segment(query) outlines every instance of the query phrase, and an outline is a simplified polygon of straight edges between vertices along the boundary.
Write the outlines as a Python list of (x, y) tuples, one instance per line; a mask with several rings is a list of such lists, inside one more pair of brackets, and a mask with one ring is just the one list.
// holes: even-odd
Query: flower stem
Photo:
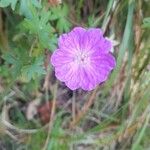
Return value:
[(72, 117), (73, 123), (75, 121), (76, 117), (76, 91), (73, 91), (72, 102)]
[(95, 99), (96, 94), (98, 87), (92, 92), (92, 93), (87, 102), (87, 104), (86, 102), (84, 106), (83, 106), (81, 111), (79, 111), (79, 112), (76, 116), (75, 120), (73, 120), (70, 124), (70, 128), (74, 128), (75, 125), (79, 122), (80, 122), (80, 121), (89, 109), (89, 108), (93, 103)]

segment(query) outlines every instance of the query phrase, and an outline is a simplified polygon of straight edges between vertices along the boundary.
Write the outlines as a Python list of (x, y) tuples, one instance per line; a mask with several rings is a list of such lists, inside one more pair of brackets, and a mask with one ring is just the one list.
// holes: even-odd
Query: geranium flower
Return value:
[(97, 85), (107, 80), (108, 76), (111, 71), (115, 66), (116, 62), (114, 57), (110, 52), (110, 51), (112, 47), (112, 43), (107, 39), (103, 37), (103, 34), (101, 30), (97, 28), (91, 28), (87, 30), (83, 28), (79, 27), (75, 27), (72, 31), (66, 34), (62, 34), (59, 39), (58, 44), (58, 49), (52, 54), (51, 58), (51, 62), (55, 69), (55, 75), (60, 81), (65, 82), (66, 86), (72, 90), (76, 90), (76, 89), (80, 88), (87, 91), (93, 90)]

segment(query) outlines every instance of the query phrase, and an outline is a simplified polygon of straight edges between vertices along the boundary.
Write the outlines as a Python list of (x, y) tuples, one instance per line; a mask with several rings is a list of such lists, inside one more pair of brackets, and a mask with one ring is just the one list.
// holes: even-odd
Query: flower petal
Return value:
[(103, 34), (101, 30), (97, 28), (92, 28), (88, 30), (85, 29), (80, 27), (75, 27), (72, 31), (66, 34), (64, 34), (60, 36), (58, 46), (59, 44), (59, 49), (54, 52), (51, 57), (51, 62), (52, 64), (55, 68), (55, 74), (57, 78), (61, 81), (65, 82), (66, 86), (68, 86), (71, 90), (75, 90), (79, 88), (81, 88), (84, 90), (88, 91), (92, 90), (99, 84), (105, 81), (108, 77), (112, 69), (116, 66), (116, 62), (114, 56), (113, 56), (108, 52), (110, 51), (112, 47), (112, 43), (110, 41), (103, 37)]
[(80, 48), (80, 42), (82, 37), (86, 31), (84, 28), (79, 27), (75, 27), (70, 33), (61, 35), (59, 38), (58, 44), (60, 48), (61, 47), (63, 49), (68, 49), (66, 50), (74, 52), (75, 50), (79, 50)]
[(78, 72), (73, 73), (75, 74), (71, 74), (73, 75), (68, 77), (70, 77), (69, 80), (68, 79), (65, 83), (67, 86), (68, 87), (72, 90), (75, 90), (79, 88), (80, 86), (79, 85), (80, 81), (78, 77)]
[(97, 55), (93, 54), (91, 57), (91, 62), (99, 66), (104, 67), (104, 68), (108, 66), (109, 69), (110, 67), (110, 71), (112, 69), (116, 66), (116, 62), (114, 56), (109, 53), (107, 54), (103, 54)]
[(90, 72), (89, 70), (82, 68), (81, 68), (78, 77), (79, 75), (80, 81), (80, 87), (84, 90), (85, 90), (89, 91), (94, 89), (98, 83), (97, 84), (97, 79), (95, 75), (94, 76), (94, 72)]
[(59, 49), (55, 51), (51, 57), (51, 62), (53, 66), (57, 66), (62, 65), (68, 63), (70, 63), (72, 60), (73, 59), (71, 54), (70, 53), (66, 53), (62, 50), (59, 50)]
[(96, 29), (92, 28), (88, 30), (84, 33), (82, 40), (81, 38), (81, 49), (83, 50), (90, 51), (94, 50), (91, 48), (96, 45), (97, 45), (97, 44), (101, 39), (102, 37), (103, 39), (103, 35), (102, 30), (101, 30), (97, 28)]
[(112, 55), (108, 53), (109, 54), (105, 54), (98, 56), (100, 57), (95, 57), (97, 58), (93, 59), (91, 63), (92, 63), (91, 65), (93, 68), (93, 70), (96, 70), (95, 75), (96, 77), (97, 75), (98, 81), (99, 83), (103, 82), (107, 79), (110, 72), (116, 65), (115, 59), (113, 55), (112, 57)]

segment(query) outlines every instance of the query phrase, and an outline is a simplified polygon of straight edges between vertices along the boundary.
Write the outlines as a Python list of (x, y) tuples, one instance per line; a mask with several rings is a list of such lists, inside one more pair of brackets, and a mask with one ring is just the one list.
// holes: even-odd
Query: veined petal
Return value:
[(116, 66), (116, 62), (114, 56), (109, 53), (107, 54), (103, 54), (97, 55), (93, 54), (91, 57), (91, 62), (95, 64), (94, 65), (100, 66), (107, 67), (107, 66), (112, 69)]
[(59, 49), (55, 51), (51, 57), (51, 62), (53, 66), (57, 66), (62, 65), (68, 63), (70, 63), (71, 62), (73, 58), (71, 54), (70, 53), (66, 53), (62, 50), (59, 50)]
[(63, 49), (68, 49), (68, 51), (75, 51), (80, 49), (80, 44), (82, 37), (86, 31), (84, 28), (79, 27), (75, 27), (70, 33), (61, 35), (59, 39), (59, 47), (61, 47)]
[(90, 91), (91, 90), (95, 88), (98, 83), (96, 82), (98, 81), (95, 75), (94, 76), (94, 72), (90, 72), (89, 70), (81, 68), (79, 73), (80, 83), (80, 87), (84, 90)]
[(108, 77), (112, 69), (116, 66), (116, 62), (114, 56), (109, 52), (112, 47), (112, 43), (110, 41), (103, 37), (103, 34), (101, 30), (97, 28), (92, 28), (88, 30), (85, 29), (80, 27), (76, 27), (70, 32), (59, 37), (59, 49), (55, 51), (52, 55), (51, 60), (51, 62), (55, 69), (55, 74), (58, 79), (63, 82), (65, 82), (66, 86), (72, 90), (76, 90), (76, 89), (80, 88), (87, 91), (93, 90), (97, 85), (105, 81)]
[(95, 28), (97, 29), (92, 28), (90, 29), (88, 29), (84, 34), (82, 39), (80, 40), (82, 41), (81, 44), (81, 49), (83, 50), (90, 51), (94, 50), (91, 48), (94, 47), (101, 39), (102, 37), (103, 39), (103, 33), (101, 29)]

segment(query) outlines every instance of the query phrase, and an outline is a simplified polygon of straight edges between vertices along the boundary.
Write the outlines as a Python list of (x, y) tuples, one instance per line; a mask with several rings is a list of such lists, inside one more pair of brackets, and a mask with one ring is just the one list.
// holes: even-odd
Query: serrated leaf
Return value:
[(27, 60), (29, 60), (28, 57), (27, 51), (26, 51), (23, 49), (14, 49), (12, 50), (7, 52), (2, 56), (5, 61), (6, 66), (7, 65), (11, 65), (10, 70), (11, 70), (10, 73), (15, 77), (19, 76), (21, 73), (21, 69), (26, 62), (27, 64)]
[(27, 18), (31, 18), (32, 16), (31, 12), (29, 8), (31, 4), (28, 0), (24, 1), (26, 0), (21, 0), (20, 5), (20, 13), (21, 15), (25, 15)]
[(11, 5), (12, 10), (14, 10), (16, 6), (18, 0), (1, 0), (0, 3), (0, 7), (6, 7), (10, 5)]
[(71, 24), (64, 19), (62, 18), (58, 20), (57, 24), (57, 28), (58, 28), (60, 32), (68, 32), (71, 26)]
[(41, 8), (41, 3), (37, 0), (21, 0), (20, 3), (20, 14), (24, 15), (26, 18), (32, 18), (33, 17), (32, 14), (32, 9), (35, 8)]
[(37, 29), (36, 25), (33, 21), (28, 19), (24, 19), (24, 20), (21, 25), (23, 26), (21, 27), (23, 27), (27, 30), (29, 30), (31, 34), (32, 34), (36, 33)]
[(14, 56), (13, 57), (13, 53), (12, 55), (10, 52), (6, 53), (3, 55), (3, 59), (7, 62), (4, 63), (12, 65), (10, 69), (13, 76), (18, 76), (19, 75), (22, 64), (21, 60), (17, 58)]
[(33, 6), (37, 8), (41, 8), (41, 3), (37, 0), (0, 0), (0, 7), (8, 7), (10, 5), (13, 11), (14, 9), (15, 11), (15, 8), (18, 1), (20, 5), (19, 11), (20, 9), (20, 14), (26, 16), (24, 17), (30, 18), (32, 17), (31, 8), (32, 6), (33, 8)]
[(38, 57), (40, 58), (36, 58), (31, 64), (27, 65), (25, 65), (22, 69), (22, 75), (26, 77), (29, 82), (31, 79), (35, 79), (34, 78), (43, 74), (45, 74), (44, 65), (43, 67), (44, 62), (43, 61), (43, 57)]
[(52, 20), (57, 20), (57, 24), (56, 26), (58, 30), (62, 33), (62, 32), (66, 32), (69, 31), (69, 30), (71, 26), (70, 22), (67, 20), (68, 13), (68, 9), (67, 5), (63, 4), (65, 5), (60, 6), (60, 5), (51, 9), (51, 13), (52, 11), (51, 15), (50, 20), (54, 21)]
[(34, 8), (32, 11), (32, 18), (27, 19), (26, 17), (22, 23), (22, 27), (23, 27), (32, 34), (35, 34), (36, 37), (37, 35), (41, 46), (44, 48), (50, 48), (50, 35), (53, 31), (54, 30), (50, 24), (49, 21), (50, 17), (50, 13), (52, 12), (48, 11), (44, 10), (46, 9), (41, 10), (41, 11), (38, 15), (38, 13)]

